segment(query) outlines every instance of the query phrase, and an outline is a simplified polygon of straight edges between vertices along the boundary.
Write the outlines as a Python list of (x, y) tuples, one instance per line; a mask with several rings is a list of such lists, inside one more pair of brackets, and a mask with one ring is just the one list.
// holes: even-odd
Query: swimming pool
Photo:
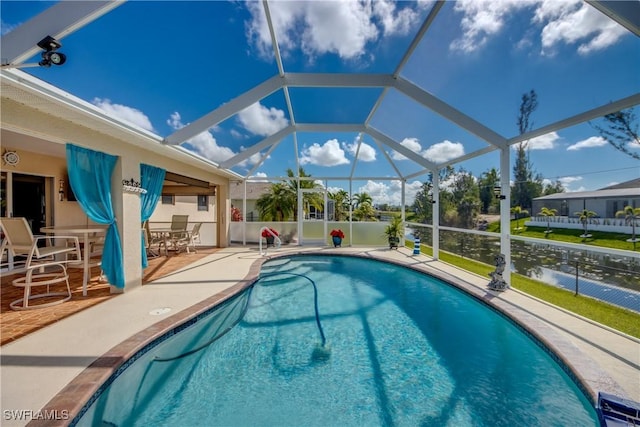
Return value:
[(508, 320), (480, 302), (437, 279), (415, 271), (375, 260), (338, 256), (293, 256), (264, 263), (260, 279), (253, 287), (144, 348), (112, 377), (96, 397), (76, 425), (182, 425), (340, 426), (355, 425), (544, 425), (598, 425), (596, 413), (591, 403), (551, 355)]

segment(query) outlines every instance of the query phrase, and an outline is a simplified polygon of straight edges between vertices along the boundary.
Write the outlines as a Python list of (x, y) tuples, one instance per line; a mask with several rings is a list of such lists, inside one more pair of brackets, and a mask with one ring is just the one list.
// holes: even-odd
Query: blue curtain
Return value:
[[(162, 189), (166, 171), (163, 169), (145, 164), (140, 164), (140, 170), (141, 182), (142, 188), (147, 189), (146, 193), (141, 194), (141, 221), (143, 222), (148, 220), (154, 211), (160, 197)], [(148, 265), (146, 250), (144, 243), (144, 236), (141, 236), (142, 248), (141, 256), (142, 260), (142, 267), (146, 268)]]
[(70, 184), (78, 202), (87, 216), (96, 223), (107, 224), (108, 228), (106, 233), (102, 258), (102, 269), (110, 284), (120, 288), (125, 288), (122, 248), (111, 199), (111, 176), (117, 160), (116, 156), (79, 147), (72, 144), (66, 144), (67, 164)]

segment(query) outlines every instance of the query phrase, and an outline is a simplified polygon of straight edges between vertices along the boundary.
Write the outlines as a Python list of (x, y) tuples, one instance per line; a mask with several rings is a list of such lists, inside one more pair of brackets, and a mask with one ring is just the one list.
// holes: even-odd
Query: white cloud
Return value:
[(464, 155), (464, 147), (461, 143), (453, 142), (446, 140), (439, 143), (437, 143), (428, 148), (423, 154), (423, 157), (433, 162), (438, 163), (444, 162), (457, 157)]
[(249, 177), (248, 181), (253, 182), (268, 182), (266, 173), (260, 172), (256, 173), (256, 174)]
[(255, 135), (268, 136), (273, 134), (284, 128), (289, 124), (288, 119), (284, 116), (284, 111), (274, 108), (268, 108), (257, 102), (238, 113), (238, 120), (244, 128)]
[[(238, 164), (238, 166), (245, 167), (249, 167), (258, 164), (261, 160), (263, 156), (263, 153), (259, 152), (257, 152)], [(240, 150), (242, 151), (246, 150), (246, 148), (241, 146)], [(267, 156), (267, 159), (271, 158), (271, 156)]]
[(559, 177), (558, 180), (565, 189), (567, 192), (580, 191), (585, 191), (583, 186), (579, 187), (579, 189), (571, 189), (570, 187), (575, 184), (581, 181), (582, 181), (583, 177), (579, 176), (566, 176), (564, 177)]
[(119, 104), (114, 104), (108, 99), (96, 98), (92, 99), (92, 104), (104, 110), (106, 113), (115, 118), (123, 120), (133, 124), (143, 129), (150, 131), (155, 131), (148, 117), (144, 113), (137, 109)]
[[(417, 138), (406, 138), (399, 143), (410, 150), (420, 154), (422, 147)], [(400, 161), (401, 160), (405, 160), (408, 158), (394, 150), (391, 154), (392, 159)]]
[(462, 0), (455, 3), (454, 10), (463, 14), (461, 21), (461, 26), (463, 33), (462, 37), (453, 41), (449, 47), (454, 50), (460, 50), (464, 52), (471, 52), (483, 47), (491, 36), (498, 34), (504, 27), (506, 19), (515, 11), (522, 8), (528, 7), (532, 2), (527, 0), (506, 0), (502, 1), (486, 0), (481, 1), (477, 0)]
[[(401, 206), (402, 201), (401, 196), (401, 190), (402, 186), (400, 181), (396, 180), (385, 182), (378, 182), (369, 180), (365, 185), (360, 187), (355, 193), (361, 193), (365, 192), (371, 195), (374, 205), (387, 204), (395, 206)], [(405, 204), (410, 205), (414, 203), (416, 194), (422, 187), (422, 183), (419, 181), (405, 183)]]
[(376, 160), (376, 153), (375, 149), (371, 146), (363, 142), (360, 145), (359, 153), (358, 150), (358, 142), (356, 141), (350, 144), (348, 143), (342, 143), (344, 150), (354, 157), (356, 156), (356, 153), (358, 153), (358, 159), (364, 162), (372, 162)]
[[(487, 0), (461, 0), (456, 2), (454, 10), (463, 14), (461, 21), (462, 36), (451, 43), (450, 49), (466, 52), (476, 51), (485, 46), (491, 37), (495, 36), (505, 29), (509, 17), (524, 9), (533, 8), (532, 23), (540, 28), (540, 42), (543, 55), (553, 55), (560, 44), (575, 45), (580, 54), (588, 54), (615, 44), (628, 31), (582, 0), (545, 0), (541, 1), (529, 0), (505, 0), (501, 1)], [(516, 41), (516, 46), (529, 45), (531, 33), (524, 33), (521, 41)]]
[[(399, 144), (417, 153), (428, 160), (436, 163), (440, 163), (460, 156), (464, 154), (464, 146), (460, 143), (455, 143), (447, 140), (434, 144), (425, 150), (422, 150), (422, 147), (417, 138), (406, 138)], [(407, 158), (403, 155), (393, 150), (390, 154), (393, 160), (406, 160)]]
[[(226, 147), (219, 146), (215, 138), (209, 131), (206, 131), (190, 139), (187, 143), (198, 154), (217, 163), (219, 163), (232, 157), (236, 154), (234, 151)], [(180, 114), (177, 112), (173, 112), (166, 123), (174, 129), (179, 129), (185, 126), (182, 122)]]
[(311, 164), (325, 166), (335, 166), (343, 164), (350, 164), (349, 160), (345, 157), (345, 153), (336, 139), (328, 140), (322, 145), (315, 143), (301, 152), (300, 159), (300, 165)]
[[(340, 1), (308, 1), (296, 2), (286, 1), (269, 3), (269, 7), (273, 24), (281, 51), (285, 56), (298, 47), (310, 58), (328, 53), (333, 53), (344, 59), (356, 59), (365, 54), (367, 43), (376, 41), (383, 35), (407, 34), (410, 28), (418, 23), (420, 16), (420, 10), (428, 6), (427, 2), (418, 2), (414, 4), (384, 0), (376, 1), (361, 1), (344, 0)], [(264, 56), (272, 55), (271, 41), (261, 2), (248, 2), (247, 6), (252, 18), (247, 24), (247, 36)]]
[(572, 151), (579, 150), (585, 148), (600, 147), (608, 144), (604, 138), (598, 136), (594, 136), (578, 142), (567, 147), (567, 151)]
[(540, 35), (544, 54), (553, 54), (556, 46), (563, 43), (569, 45), (578, 45), (578, 53), (587, 54), (593, 51), (601, 50), (616, 43), (622, 36), (628, 33), (623, 27), (586, 3), (579, 0), (574, 0), (570, 2), (559, 2), (555, 0), (544, 0), (536, 10), (534, 22), (545, 24)]
[[(561, 139), (556, 132), (552, 132), (529, 140), (526, 142), (528, 150), (545, 150), (554, 149), (556, 143)], [(518, 144), (512, 145), (512, 149), (516, 150), (518, 145)]]

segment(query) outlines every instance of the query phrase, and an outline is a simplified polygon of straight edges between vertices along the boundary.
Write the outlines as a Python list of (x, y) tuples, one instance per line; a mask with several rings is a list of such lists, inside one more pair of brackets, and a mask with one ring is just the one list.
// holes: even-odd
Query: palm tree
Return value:
[(270, 186), (269, 192), (261, 195), (255, 203), (262, 221), (284, 221), (289, 219), (294, 215), (297, 197), (296, 193), (289, 186), (284, 183), (275, 183)]
[(520, 230), (519, 224), (519, 220), (521, 216), (525, 216), (529, 214), (530, 213), (526, 210), (521, 208), (521, 206), (516, 206), (512, 208), (511, 207), (510, 212), (514, 214), (516, 221), (516, 226), (515, 230)]
[(358, 193), (354, 194), (352, 202), (353, 202), (355, 208), (359, 208), (362, 204), (367, 203), (372, 206), (372, 196), (365, 192), (361, 193)]
[(575, 215), (577, 215), (579, 219), (579, 220), (583, 225), (584, 232), (580, 237), (586, 238), (591, 236), (588, 232), (588, 224), (591, 220), (589, 219), (598, 215), (597, 214), (596, 212), (585, 209), (581, 211), (575, 212)]
[(349, 206), (349, 196), (348, 192), (343, 189), (341, 189), (335, 193), (329, 192), (328, 195), (329, 198), (334, 201), (335, 211), (335, 221), (343, 221), (348, 218)]
[(542, 207), (540, 213), (539, 211), (538, 215), (547, 217), (547, 229), (544, 233), (551, 233), (550, 226), (550, 219), (548, 218), (556, 216), (557, 212), (557, 209), (553, 208)]
[(626, 240), (634, 243), (637, 241), (635, 229), (636, 225), (636, 221), (640, 220), (640, 208), (634, 208), (628, 204), (623, 210), (616, 212), (615, 216), (618, 217), (625, 216), (625, 224), (632, 226), (632, 235), (631, 239)]
[(364, 202), (356, 208), (353, 212), (353, 216), (359, 221), (375, 221), (375, 215), (376, 213), (370, 203)]

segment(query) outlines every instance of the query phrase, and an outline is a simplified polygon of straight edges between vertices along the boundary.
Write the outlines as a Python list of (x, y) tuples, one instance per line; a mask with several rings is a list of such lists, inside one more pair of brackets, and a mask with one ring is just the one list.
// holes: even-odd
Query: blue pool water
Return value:
[[(369, 259), (335, 256), (298, 256), (265, 262), (259, 282), (249, 291), (229, 301), (215, 311), (140, 353), (102, 392), (76, 424), (80, 425), (141, 426), (468, 426), (598, 426), (597, 415), (590, 402), (550, 355), (507, 319), (472, 298), (434, 278), (412, 270)], [(314, 303), (314, 283), (317, 289), (318, 320)], [(323, 348), (321, 331), (327, 337)]]

